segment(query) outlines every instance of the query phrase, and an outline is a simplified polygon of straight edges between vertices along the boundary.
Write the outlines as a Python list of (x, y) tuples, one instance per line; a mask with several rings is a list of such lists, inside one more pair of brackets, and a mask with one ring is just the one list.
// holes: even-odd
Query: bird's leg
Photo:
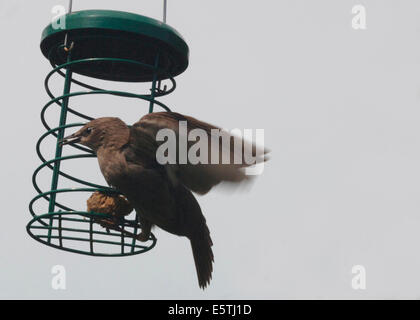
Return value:
[(149, 239), (151, 233), (152, 223), (145, 219), (141, 217), (138, 217), (139, 223), (140, 221), (141, 229), (142, 229), (141, 233), (136, 236), (136, 239), (140, 241), (145, 242)]
[(114, 222), (109, 219), (98, 218), (94, 218), (94, 222), (98, 223), (100, 226), (106, 229), (109, 234), (109, 229), (113, 229), (112, 228), (115, 224), (115, 222)]
[[(117, 219), (113, 218), (113, 222), (104, 219), (100, 220), (99, 219), (99, 224), (104, 228), (106, 228), (106, 230), (109, 234), (110, 232), (110, 230), (112, 230), (123, 233), (125, 235), (133, 238), (137, 238), (137, 235), (136, 235), (121, 228), (118, 224), (118, 223)], [(148, 239), (144, 240), (147, 241), (147, 240)]]

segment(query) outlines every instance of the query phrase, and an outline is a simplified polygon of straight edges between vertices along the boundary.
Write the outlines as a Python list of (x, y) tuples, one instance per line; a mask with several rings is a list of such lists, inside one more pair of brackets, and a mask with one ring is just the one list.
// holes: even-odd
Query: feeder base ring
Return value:
[(111, 217), (105, 214), (70, 211), (61, 211), (35, 216), (28, 224), (26, 228), (30, 236), (34, 239), (44, 244), (54, 248), (75, 253), (93, 256), (113, 257), (118, 256), (127, 256), (139, 254), (149, 251), (155, 246), (157, 241), (153, 233), (147, 242), (141, 242), (132, 235), (137, 235), (141, 230), (140, 226), (137, 222), (128, 220), (122, 220), (116, 226), (123, 230), (122, 232), (110, 230), (108, 233), (105, 228), (100, 225), (101, 219), (108, 219)]

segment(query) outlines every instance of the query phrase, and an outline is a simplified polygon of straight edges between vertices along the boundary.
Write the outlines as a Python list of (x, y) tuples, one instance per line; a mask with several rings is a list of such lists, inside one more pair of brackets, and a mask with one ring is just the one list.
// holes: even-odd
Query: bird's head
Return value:
[(130, 136), (129, 129), (125, 123), (118, 118), (110, 117), (105, 117), (92, 120), (81, 128), (81, 129), (71, 135), (64, 138), (61, 143), (63, 145), (73, 143), (78, 143), (86, 146), (97, 152), (101, 147), (110, 148), (119, 148), (128, 143), (129, 137)]

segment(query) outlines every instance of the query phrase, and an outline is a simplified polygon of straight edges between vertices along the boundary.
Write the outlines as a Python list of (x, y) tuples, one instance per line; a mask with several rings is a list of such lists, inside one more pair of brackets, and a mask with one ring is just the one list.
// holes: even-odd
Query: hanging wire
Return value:
[(163, 22), (166, 23), (167, 15), (167, 0), (164, 0), (163, 9)]
[[(69, 0), (68, 13), (68, 14), (72, 13), (73, 4), (73, 0)], [(64, 47), (66, 50), (67, 46), (68, 38), (68, 34), (66, 33), (64, 41)]]

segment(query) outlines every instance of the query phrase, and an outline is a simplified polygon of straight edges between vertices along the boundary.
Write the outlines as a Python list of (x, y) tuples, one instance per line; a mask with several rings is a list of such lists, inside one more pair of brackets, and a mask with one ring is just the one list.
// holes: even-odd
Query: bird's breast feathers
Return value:
[(126, 160), (124, 156), (120, 151), (116, 150), (99, 150), (97, 153), (98, 160), (101, 171), (104, 177), (108, 184), (117, 187), (128, 178), (128, 165)]

